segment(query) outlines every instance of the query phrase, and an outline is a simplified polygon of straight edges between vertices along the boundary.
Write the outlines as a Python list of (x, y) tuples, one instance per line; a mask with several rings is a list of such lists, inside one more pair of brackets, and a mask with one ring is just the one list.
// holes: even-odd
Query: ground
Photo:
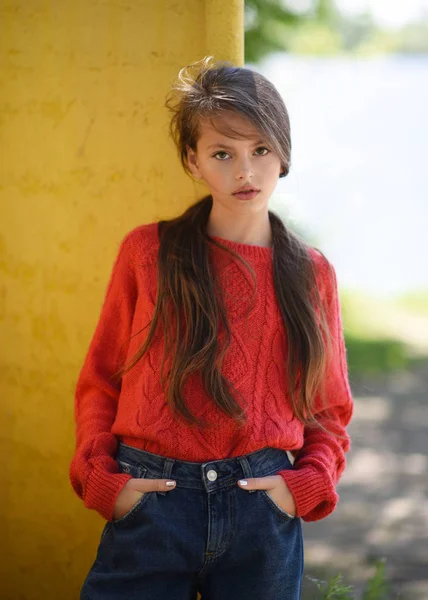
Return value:
[(373, 559), (384, 557), (386, 561), (386, 573), (393, 587), (392, 599), (409, 600), (428, 600), (428, 459), (427, 455), (428, 437), (428, 369), (426, 364), (407, 371), (351, 382), (355, 405), (355, 413), (349, 428), (352, 444), (346, 468), (338, 486), (340, 501), (334, 513), (321, 521), (303, 524), (305, 547), (305, 562), (304, 599), (310, 600), (322, 597), (315, 586), (305, 576), (319, 576), (323, 579), (341, 572), (346, 583), (355, 585), (356, 597), (360, 597), (363, 584), (374, 572)]

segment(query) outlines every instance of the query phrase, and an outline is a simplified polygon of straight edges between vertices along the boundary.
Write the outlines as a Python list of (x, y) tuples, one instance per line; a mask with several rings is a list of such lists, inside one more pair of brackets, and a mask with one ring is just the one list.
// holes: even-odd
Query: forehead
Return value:
[(236, 114), (228, 114), (224, 114), (216, 117), (206, 118), (201, 118), (198, 124), (198, 142), (204, 145), (216, 140), (220, 141), (224, 139), (242, 139), (255, 140), (260, 138), (260, 133), (249, 120), (243, 116)]

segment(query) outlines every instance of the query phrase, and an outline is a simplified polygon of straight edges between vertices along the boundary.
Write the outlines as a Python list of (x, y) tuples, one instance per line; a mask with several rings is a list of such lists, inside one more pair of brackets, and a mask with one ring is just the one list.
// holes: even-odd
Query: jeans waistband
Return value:
[(159, 455), (133, 447), (119, 441), (119, 446), (116, 459), (131, 463), (146, 469), (146, 476), (150, 478), (171, 479), (177, 481), (177, 487), (211, 492), (236, 485), (238, 480), (243, 478), (262, 477), (274, 474), (278, 471), (294, 468), (285, 450), (267, 447), (248, 454), (231, 458), (207, 461), (202, 463), (175, 459)]

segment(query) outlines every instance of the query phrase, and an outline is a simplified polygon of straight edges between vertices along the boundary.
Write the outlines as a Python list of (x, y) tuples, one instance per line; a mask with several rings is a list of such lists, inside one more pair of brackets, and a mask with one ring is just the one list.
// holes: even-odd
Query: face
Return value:
[[(269, 146), (255, 127), (246, 119), (240, 115), (234, 114), (225, 114), (212, 120), (218, 128), (222, 130), (224, 125), (231, 127), (241, 135), (243, 139), (235, 139), (220, 133), (211, 124), (207, 119), (200, 120), (199, 135), (195, 152), (187, 146), (187, 152), (189, 167), (194, 177), (204, 181), (209, 189), (215, 203), (221, 204), (228, 208), (235, 208), (240, 211), (245, 210), (259, 210), (268, 207), (268, 201), (277, 183), (281, 169), (281, 162), (279, 157)], [(252, 198), (245, 198), (234, 195), (241, 186), (250, 186), (259, 192)]]

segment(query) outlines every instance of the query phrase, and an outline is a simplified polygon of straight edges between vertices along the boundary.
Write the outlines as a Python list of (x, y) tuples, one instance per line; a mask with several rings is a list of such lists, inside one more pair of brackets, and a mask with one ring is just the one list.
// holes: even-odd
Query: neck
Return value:
[(264, 247), (272, 247), (272, 232), (268, 214), (262, 219), (256, 215), (257, 219), (251, 214), (251, 218), (239, 217), (239, 219), (231, 219), (229, 215), (227, 220), (218, 218), (211, 210), (207, 226), (207, 233), (211, 236), (216, 236), (233, 242)]

